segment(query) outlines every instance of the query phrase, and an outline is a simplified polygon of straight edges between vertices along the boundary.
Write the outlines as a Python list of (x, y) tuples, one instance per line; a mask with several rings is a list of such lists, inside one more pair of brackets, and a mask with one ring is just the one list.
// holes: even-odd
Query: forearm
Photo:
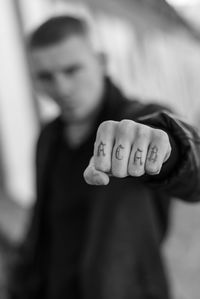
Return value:
[(189, 201), (200, 201), (200, 189), (199, 185), (200, 179), (200, 139), (196, 131), (189, 125), (184, 122), (177, 119), (169, 113), (161, 112), (162, 113), (157, 113), (141, 118), (139, 121), (147, 125), (153, 126), (164, 130), (168, 133), (172, 147), (172, 151), (171, 158), (164, 164), (161, 172), (156, 177), (145, 176), (144, 180), (153, 187), (161, 189), (173, 196)]

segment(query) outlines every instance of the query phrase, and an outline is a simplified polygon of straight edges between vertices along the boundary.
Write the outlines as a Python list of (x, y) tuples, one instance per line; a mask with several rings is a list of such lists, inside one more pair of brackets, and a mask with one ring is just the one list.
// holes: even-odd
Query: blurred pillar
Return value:
[(25, 49), (23, 45), (23, 39), (20, 26), (19, 17), (16, 6), (19, 3), (15, 0), (8, 0), (4, 1), (0, 1), (0, 129), (1, 147), (3, 159), (3, 164), (5, 176), (5, 185), (7, 193), (13, 198), (24, 204), (29, 204), (34, 197), (33, 161), (34, 147), (38, 128), (37, 119), (33, 102), (32, 90), (26, 58)]
[(22, 0), (18, 0), (19, 5), (20, 9), (21, 17), (22, 17), (23, 27), (25, 31), (29, 31), (31, 30), (41, 22), (49, 13), (52, 7), (52, 0), (36, 0), (32, 1)]

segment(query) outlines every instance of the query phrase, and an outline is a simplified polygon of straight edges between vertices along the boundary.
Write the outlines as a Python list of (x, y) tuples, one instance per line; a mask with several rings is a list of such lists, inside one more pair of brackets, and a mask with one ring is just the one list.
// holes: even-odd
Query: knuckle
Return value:
[(116, 124), (116, 122), (115, 121), (107, 120), (109, 121), (105, 121), (100, 124), (98, 128), (97, 135), (102, 134), (102, 133), (105, 134), (110, 134), (113, 130), (113, 129)]
[(169, 138), (167, 133), (164, 131), (160, 129), (155, 129), (154, 135), (156, 139), (163, 143), (167, 143), (169, 142)]
[(150, 128), (144, 125), (138, 125), (137, 129), (136, 136), (138, 139), (147, 139), (149, 137), (150, 133)]
[(134, 121), (130, 120), (123, 119), (125, 120), (121, 120), (118, 124), (117, 129), (117, 133), (120, 135), (118, 136), (130, 137), (128, 136), (132, 135), (133, 130), (135, 123)]

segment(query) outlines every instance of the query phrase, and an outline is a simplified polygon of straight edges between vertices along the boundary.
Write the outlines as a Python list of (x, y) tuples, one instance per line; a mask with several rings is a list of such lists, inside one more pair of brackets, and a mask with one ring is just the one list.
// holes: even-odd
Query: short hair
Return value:
[(76, 35), (89, 36), (89, 27), (87, 23), (84, 19), (77, 17), (66, 15), (62, 15), (64, 16), (58, 16), (50, 18), (41, 25), (34, 31), (32, 33), (29, 37), (28, 40), (28, 46), (30, 49), (39, 48), (50, 46), (62, 41), (66, 38)]

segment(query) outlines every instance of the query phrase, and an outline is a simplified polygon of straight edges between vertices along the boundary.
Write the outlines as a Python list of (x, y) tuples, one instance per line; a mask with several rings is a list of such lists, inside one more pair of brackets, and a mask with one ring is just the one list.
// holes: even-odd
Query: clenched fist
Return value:
[(160, 129), (156, 129), (130, 120), (123, 120), (119, 122), (115, 121), (106, 121), (100, 124), (98, 129), (94, 146), (94, 153), (87, 168), (84, 173), (84, 178), (88, 184), (97, 185), (105, 185), (109, 183), (109, 176), (111, 176), (123, 178), (127, 176), (131, 176), (138, 177), (144, 174), (155, 175), (159, 173), (164, 162), (166, 162), (170, 155), (171, 151), (171, 147), (167, 133)]

